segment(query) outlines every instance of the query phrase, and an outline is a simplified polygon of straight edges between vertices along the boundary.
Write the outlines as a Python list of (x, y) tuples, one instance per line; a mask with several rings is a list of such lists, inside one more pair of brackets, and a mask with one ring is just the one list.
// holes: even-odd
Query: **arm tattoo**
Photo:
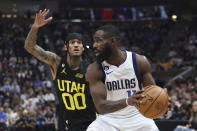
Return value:
[(35, 52), (35, 56), (37, 54), (37, 55), (38, 59), (42, 60), (46, 61), (44, 60), (48, 61), (49, 59), (48, 55), (42, 48), (38, 48), (40, 49), (37, 49), (37, 53)]
[(31, 53), (32, 50), (36, 44), (36, 41), (38, 29), (32, 27), (29, 33), (28, 34), (28, 35), (25, 41), (25, 47), (27, 50), (27, 51)]
[(46, 51), (42, 48), (36, 44), (36, 40), (38, 29), (32, 27), (25, 41), (25, 48), (29, 53), (33, 55), (37, 58), (43, 62), (44, 62), (50, 65), (57, 66), (58, 60), (59, 60), (57, 55), (51, 52), (47, 51)]
[(48, 54), (46, 51), (36, 44), (36, 41), (38, 29), (36, 28), (34, 28), (32, 27), (29, 33), (28, 34), (28, 35), (25, 41), (25, 48), (29, 53), (33, 55), (40, 60), (48, 64), (49, 63), (49, 59)]
[(61, 60), (59, 56), (55, 54), (51, 55), (52, 66), (53, 64), (55, 67), (59, 67), (58, 66)]
[(56, 66), (56, 57), (52, 57), (52, 64), (53, 62)]

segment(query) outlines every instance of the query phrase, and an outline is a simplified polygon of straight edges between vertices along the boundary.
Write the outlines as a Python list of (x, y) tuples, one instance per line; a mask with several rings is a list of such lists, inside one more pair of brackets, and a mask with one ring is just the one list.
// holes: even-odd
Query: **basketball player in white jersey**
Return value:
[(134, 52), (120, 50), (118, 46), (120, 41), (120, 34), (117, 28), (111, 25), (106, 25), (99, 28), (95, 33), (93, 37), (94, 41), (94, 45), (93, 45), (96, 57), (97, 57), (97, 62), (92, 63), (88, 68), (86, 75), (86, 77), (90, 84), (90, 91), (97, 110), (100, 114), (94, 122), (89, 125), (87, 131), (158, 131), (157, 127), (153, 120), (145, 117), (138, 111), (137, 106), (141, 102), (140, 99), (144, 97), (142, 94), (142, 86), (145, 87), (151, 85), (155, 85), (155, 82), (151, 74), (151, 67), (148, 61), (145, 56), (139, 55)]

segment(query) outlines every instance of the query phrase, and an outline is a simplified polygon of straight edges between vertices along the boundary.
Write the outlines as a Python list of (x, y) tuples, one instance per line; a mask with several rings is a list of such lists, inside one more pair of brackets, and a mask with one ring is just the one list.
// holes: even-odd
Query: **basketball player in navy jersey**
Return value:
[(99, 28), (95, 33), (93, 37), (94, 43), (93, 45), (96, 57), (97, 57), (97, 62), (92, 63), (88, 68), (86, 75), (86, 79), (90, 82), (90, 91), (97, 110), (100, 114), (94, 122), (88, 127), (87, 131), (158, 131), (157, 127), (153, 120), (145, 117), (138, 111), (137, 106), (141, 102), (140, 99), (144, 97), (142, 94), (143, 91), (141, 86), (146, 87), (150, 85), (155, 85), (155, 82), (151, 74), (151, 66), (146, 57), (135, 53), (136, 52), (124, 51), (120, 50), (118, 46), (120, 41), (120, 34), (117, 28), (112, 25), (106, 25)]
[(65, 57), (61, 57), (49, 51), (46, 51), (36, 44), (36, 40), (38, 29), (46, 24), (52, 20), (52, 16), (45, 20), (45, 18), (49, 11), (45, 9), (44, 11), (40, 10), (37, 14), (33, 25), (26, 39), (25, 44), (25, 49), (31, 54), (43, 62), (44, 62), (50, 66), (51, 71), (58, 100), (59, 100), (58, 111), (57, 113), (59, 118), (59, 131), (85, 131), (90, 123), (96, 118), (96, 113), (93, 101), (89, 91), (89, 85), (86, 80), (85, 77), (86, 70), (89, 64), (85, 61), (82, 60), (82, 54), (84, 51), (84, 38), (81, 34), (77, 33), (72, 33), (67, 36), (66, 41), (67, 50)]

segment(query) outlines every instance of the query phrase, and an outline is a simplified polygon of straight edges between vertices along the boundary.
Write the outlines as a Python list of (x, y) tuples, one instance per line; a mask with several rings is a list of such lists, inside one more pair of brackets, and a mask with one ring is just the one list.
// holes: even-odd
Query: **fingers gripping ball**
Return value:
[(142, 103), (138, 105), (139, 110), (141, 113), (142, 114), (146, 117), (156, 119), (154, 118), (158, 118), (165, 115), (165, 114), (168, 110), (168, 104), (169, 100), (167, 92), (165, 91), (160, 87), (155, 85), (151, 85), (150, 87), (146, 88), (144, 92), (142, 93), (146, 96), (145, 97), (141, 99)]

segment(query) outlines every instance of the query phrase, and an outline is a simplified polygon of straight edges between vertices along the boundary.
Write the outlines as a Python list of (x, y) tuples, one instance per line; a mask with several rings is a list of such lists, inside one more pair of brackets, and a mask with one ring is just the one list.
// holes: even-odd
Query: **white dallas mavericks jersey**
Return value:
[[(104, 76), (104, 82), (106, 86), (107, 94), (107, 100), (115, 101), (117, 100), (124, 99), (129, 97), (136, 92), (140, 90), (141, 86), (141, 79), (137, 64), (136, 53), (132, 52), (126, 51), (126, 59), (119, 67), (112, 65), (111, 65), (105, 61), (102, 62), (102, 68)], [(116, 112), (115, 112), (107, 114), (105, 115), (116, 116), (121, 116), (138, 114), (139, 112), (135, 106), (128, 106)]]

